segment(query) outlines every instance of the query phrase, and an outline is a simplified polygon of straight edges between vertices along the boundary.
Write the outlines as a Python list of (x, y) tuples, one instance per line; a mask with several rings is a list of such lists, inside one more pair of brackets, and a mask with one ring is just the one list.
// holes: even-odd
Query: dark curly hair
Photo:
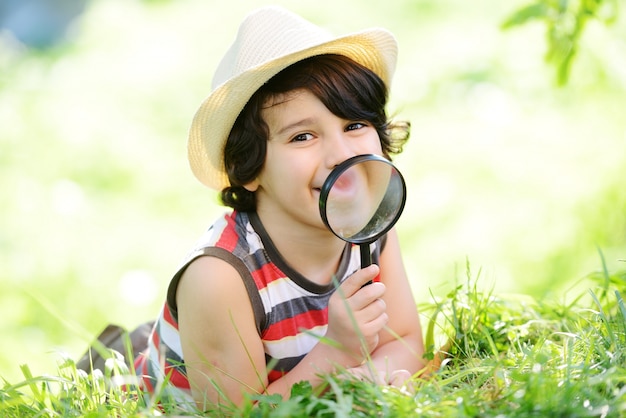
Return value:
[(371, 123), (379, 135), (384, 155), (390, 159), (390, 155), (400, 153), (409, 136), (409, 122), (393, 123), (389, 121), (385, 110), (389, 91), (382, 80), (372, 71), (344, 56), (338, 55), (320, 55), (300, 61), (281, 71), (255, 92), (241, 112), (235, 122), (225, 145), (223, 158), (230, 185), (221, 191), (222, 203), (239, 211), (256, 211), (256, 195), (243, 187), (258, 176), (264, 164), (266, 152), (266, 143), (269, 137), (268, 127), (261, 117), (262, 107), (269, 99), (296, 89), (306, 89), (316, 96), (334, 115), (347, 120), (364, 120)]

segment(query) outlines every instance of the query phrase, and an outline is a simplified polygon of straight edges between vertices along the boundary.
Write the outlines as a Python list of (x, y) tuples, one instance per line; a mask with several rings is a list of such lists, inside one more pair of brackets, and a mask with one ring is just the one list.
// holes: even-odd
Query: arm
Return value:
[[(388, 235), (386, 245), (380, 259), (380, 278), (385, 287), (385, 292), (382, 298), (386, 305), (386, 312), (389, 318), (387, 326), (380, 334), (379, 344), (371, 354), (373, 364), (379, 375), (385, 383), (389, 383), (394, 371), (405, 370), (412, 376), (424, 367), (426, 361), (422, 358), (424, 351), (422, 332), (417, 306), (412, 293), (402, 259), (398, 238), (394, 228)], [(354, 371), (358, 374), (369, 376), (370, 373), (366, 366), (362, 366)]]
[[(383, 285), (368, 286), (366, 291), (359, 291), (361, 285), (374, 277), (378, 271), (377, 266), (357, 272), (344, 282), (342, 288), (346, 300), (333, 296), (329, 306), (329, 325), (327, 337), (339, 342), (340, 348), (319, 342), (297, 366), (284, 376), (268, 385), (264, 352), (261, 340), (256, 329), (253, 311), (244, 285), (237, 271), (223, 260), (212, 257), (201, 257), (190, 264), (178, 285), (177, 296), (179, 330), (189, 380), (194, 398), (200, 406), (228, 402), (240, 404), (245, 392), (256, 393), (277, 393), (288, 397), (292, 384), (308, 379), (314, 387), (321, 382), (317, 375), (334, 371), (336, 366), (348, 368), (361, 364), (363, 357), (357, 334), (353, 326), (353, 314), (367, 342), (373, 348), (378, 343), (380, 331), (386, 322), (384, 307), (378, 300), (385, 290)], [(349, 315), (345, 308), (346, 302), (353, 313)]]
[(213, 257), (200, 257), (189, 265), (179, 283), (176, 294), (179, 330), (186, 368), (193, 396), (199, 406), (213, 403), (240, 402), (244, 391), (261, 391), (267, 382), (262, 344), (256, 329), (253, 311), (244, 285), (235, 268), (221, 259)]

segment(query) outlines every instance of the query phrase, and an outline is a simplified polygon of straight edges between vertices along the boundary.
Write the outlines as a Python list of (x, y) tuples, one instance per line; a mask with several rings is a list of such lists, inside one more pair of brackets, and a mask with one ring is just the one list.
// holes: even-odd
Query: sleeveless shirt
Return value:
[[(360, 251), (357, 245), (347, 244), (342, 254), (334, 282), (324, 286), (311, 282), (287, 264), (277, 251), (256, 213), (233, 212), (221, 216), (206, 232), (187, 256), (169, 284), (167, 298), (148, 340), (148, 348), (135, 359), (135, 368), (144, 389), (153, 393), (158, 386), (161, 395), (171, 397), (180, 402), (191, 402), (191, 395), (178, 328), (176, 297), (177, 285), (187, 266), (199, 257), (208, 256), (218, 257), (235, 267), (244, 283), (253, 309), (257, 329), (264, 348), (269, 383), (276, 380), (293, 368), (313, 347), (326, 332), (328, 323), (328, 302), (335, 289), (336, 280), (340, 283), (360, 267)], [(373, 263), (377, 263), (384, 238), (371, 245)]]

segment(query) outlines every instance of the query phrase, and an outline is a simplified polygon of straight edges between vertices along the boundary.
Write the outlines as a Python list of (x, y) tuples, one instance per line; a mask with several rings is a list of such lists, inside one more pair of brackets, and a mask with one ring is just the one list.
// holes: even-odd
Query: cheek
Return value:
[(382, 142), (380, 136), (377, 134), (379, 133), (375, 131), (374, 139), (375, 145), (381, 152), (382, 150)]
[(268, 187), (270, 182), (273, 189), (279, 188), (284, 190), (293, 188), (297, 186), (302, 182), (304, 169), (301, 161), (287, 154), (279, 155), (275, 153), (267, 157), (263, 171), (263, 175), (259, 177)]
[(314, 151), (307, 149), (289, 149), (277, 147), (269, 144), (268, 148), (263, 171), (263, 175), (264, 181), (271, 181), (274, 188), (279, 187), (283, 190), (290, 189), (300, 189), (304, 187), (309, 187), (315, 176), (319, 157)]
[(294, 185), (298, 185), (304, 181), (308, 181), (307, 179), (309, 170), (308, 170), (310, 162), (305, 159), (297, 159), (291, 158), (291, 159), (284, 161), (279, 170), (277, 170), (276, 174), (280, 180), (286, 183), (293, 183)]
[(383, 151), (382, 150), (382, 146), (380, 138), (375, 130), (372, 130), (371, 134), (368, 136), (367, 140), (363, 141), (363, 146), (364, 150), (363, 154), (368, 153), (382, 155)]

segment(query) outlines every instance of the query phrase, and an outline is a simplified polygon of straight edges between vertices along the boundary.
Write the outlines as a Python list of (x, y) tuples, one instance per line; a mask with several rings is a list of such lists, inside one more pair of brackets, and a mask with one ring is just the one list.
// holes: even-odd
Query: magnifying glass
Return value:
[(400, 217), (406, 201), (406, 187), (404, 179), (396, 167), (388, 160), (373, 154), (366, 154), (353, 157), (336, 166), (331, 172), (321, 188), (319, 208), (323, 222), (335, 235), (343, 240), (360, 246), (361, 264), (362, 269), (372, 264), (370, 245), (391, 229)]

